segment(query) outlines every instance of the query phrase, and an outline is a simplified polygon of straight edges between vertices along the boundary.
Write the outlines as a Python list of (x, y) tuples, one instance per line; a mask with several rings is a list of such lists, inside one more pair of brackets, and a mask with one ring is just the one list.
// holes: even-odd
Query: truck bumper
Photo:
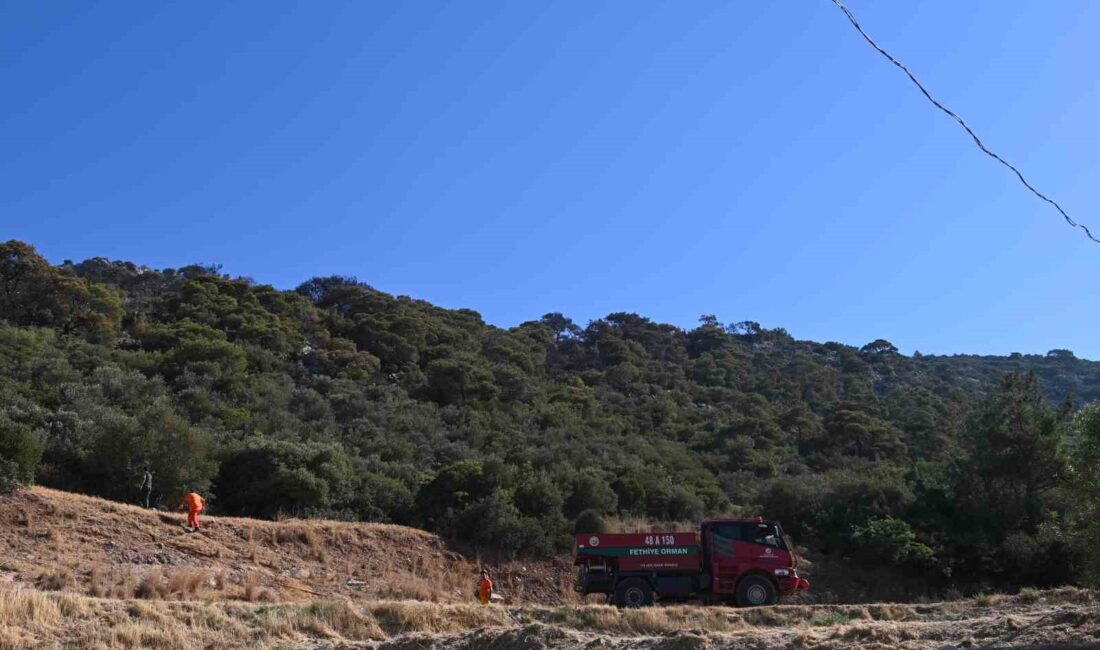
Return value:
[(809, 590), (810, 585), (808, 580), (800, 577), (792, 571), (790, 576), (777, 576), (777, 581), (780, 593), (785, 596), (789, 596), (799, 591), (804, 591)]

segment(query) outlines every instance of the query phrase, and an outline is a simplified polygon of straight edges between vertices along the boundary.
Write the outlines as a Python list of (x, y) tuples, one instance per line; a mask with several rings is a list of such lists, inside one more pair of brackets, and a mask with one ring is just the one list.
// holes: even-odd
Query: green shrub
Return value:
[(596, 510), (589, 509), (581, 512), (577, 517), (574, 523), (574, 534), (584, 534), (591, 533), (600, 534), (609, 532), (609, 525), (603, 516)]
[(865, 524), (853, 527), (851, 537), (852, 543), (856, 550), (870, 557), (887, 563), (908, 565), (916, 567), (928, 566), (933, 562), (934, 552), (932, 548), (920, 542), (907, 522), (888, 516), (884, 518), (868, 520)]
[(308, 510), (338, 510), (349, 497), (352, 477), (350, 463), (340, 447), (315, 443), (299, 443), (268, 439), (258, 439), (243, 443), (230, 450), (223, 459), (214, 482), (214, 489), (219, 509), (224, 512), (272, 518), (278, 515), (299, 515)]
[(9, 492), (18, 485), (33, 482), (34, 474), (42, 455), (42, 449), (30, 427), (10, 420), (6, 414), (0, 412), (0, 492)]

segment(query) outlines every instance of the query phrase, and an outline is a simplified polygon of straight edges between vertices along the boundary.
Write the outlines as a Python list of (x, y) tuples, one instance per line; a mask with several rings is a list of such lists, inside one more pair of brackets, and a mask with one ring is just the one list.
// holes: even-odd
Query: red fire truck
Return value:
[(575, 563), (579, 568), (576, 590), (582, 594), (597, 593), (607, 594), (611, 602), (621, 607), (638, 607), (650, 605), (657, 601), (673, 602), (697, 599), (705, 602), (755, 606), (773, 604), (781, 597), (809, 588), (809, 582), (796, 574), (796, 560), (790, 544), (778, 522), (757, 518), (710, 520), (702, 522), (700, 531), (626, 534), (576, 534), (575, 539)]

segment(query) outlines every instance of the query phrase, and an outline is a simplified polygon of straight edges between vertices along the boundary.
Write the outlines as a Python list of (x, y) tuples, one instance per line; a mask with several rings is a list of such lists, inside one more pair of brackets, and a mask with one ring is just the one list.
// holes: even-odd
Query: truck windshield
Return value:
[(770, 546), (786, 550), (788, 547), (784, 540), (783, 533), (775, 523), (764, 523), (722, 522), (714, 525), (712, 529), (716, 536), (723, 538), (748, 542)]
[(786, 548), (782, 534), (777, 525), (773, 524), (764, 524), (762, 523), (755, 526), (750, 529), (750, 541), (756, 543), (779, 548)]

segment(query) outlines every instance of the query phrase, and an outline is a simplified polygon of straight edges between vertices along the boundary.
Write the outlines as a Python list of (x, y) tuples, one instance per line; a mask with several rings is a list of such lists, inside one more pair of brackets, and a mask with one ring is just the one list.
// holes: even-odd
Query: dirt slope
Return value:
[[(228, 517), (205, 517), (201, 533), (186, 533), (182, 516), (38, 487), (0, 498), (0, 580), (96, 596), (133, 597), (139, 589), (176, 589), (159, 596), (284, 601), (334, 597), (362, 599), (412, 599), (437, 602), (468, 602), (472, 597), (480, 564), (476, 558), (459, 555), (432, 533), (401, 526), (306, 520), (274, 522)], [(571, 597), (572, 570), (566, 561), (552, 562), (487, 562), (501, 593), (513, 603), (557, 604)]]

